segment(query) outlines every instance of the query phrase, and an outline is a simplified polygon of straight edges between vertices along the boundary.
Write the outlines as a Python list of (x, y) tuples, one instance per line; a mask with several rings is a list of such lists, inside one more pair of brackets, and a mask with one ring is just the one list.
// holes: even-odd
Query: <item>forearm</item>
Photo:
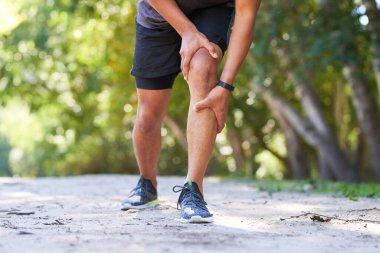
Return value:
[(231, 35), (225, 63), (222, 74), (220, 79), (225, 82), (229, 83), (233, 83), (238, 71), (246, 56), (249, 50), (252, 40), (253, 35), (256, 16), (258, 10), (260, 5), (261, 0), (254, 0), (253, 3), (241, 3), (239, 6), (239, 1), (236, 1), (236, 11), (235, 15), (234, 26)]
[(165, 20), (169, 22), (169, 23), (178, 33), (181, 37), (186, 32), (193, 32), (197, 30), (195, 26), (193, 24), (186, 16), (179, 7), (177, 3), (173, 0), (148, 0), (149, 3), (163, 18), (164, 16)]

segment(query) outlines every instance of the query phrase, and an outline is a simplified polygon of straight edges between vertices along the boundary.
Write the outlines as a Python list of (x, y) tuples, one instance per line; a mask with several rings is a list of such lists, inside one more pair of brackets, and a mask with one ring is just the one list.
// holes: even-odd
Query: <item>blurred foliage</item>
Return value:
[(281, 181), (269, 180), (263, 180), (259, 181), (256, 181), (252, 184), (256, 187), (261, 191), (264, 191), (271, 195), (277, 192), (291, 192), (314, 193), (333, 194), (333, 196), (339, 197), (343, 196), (355, 201), (360, 197), (380, 197), (380, 187), (378, 184), (368, 183), (363, 183), (355, 184), (336, 182), (323, 181), (303, 180), (285, 180)]
[[(73, 175), (87, 173), (134, 173), (138, 171), (132, 148), (132, 129), (137, 106), (137, 98), (133, 79), (129, 73), (133, 58), (135, 17), (137, 1), (105, 0), (5, 0), (0, 3), (0, 175), (45, 176)], [(278, 53), (284, 53), (292, 68), (292, 72), (312, 80), (322, 103), (323, 113), (328, 123), (333, 129), (342, 147), (347, 154), (352, 154), (358, 145), (358, 124), (350, 97), (352, 92), (347, 86), (342, 69), (357, 53), (363, 60), (363, 72), (371, 73), (371, 60), (369, 52), (369, 34), (361, 18), (366, 14), (362, 10), (362, 1), (340, 1), (338, 11), (322, 7), (323, 0), (295, 0), (290, 3), (277, 0), (263, 1), (257, 22), (254, 41), (249, 55), (236, 80), (237, 89), (231, 102), (227, 127), (217, 138), (217, 144), (207, 173), (223, 175), (232, 174), (278, 179), (291, 176), (285, 139), (281, 128), (265, 102), (248, 84), (253, 81), (274, 90), (296, 109), (302, 111), (299, 95), (296, 91), (297, 85), (290, 81), (279, 60)], [(182, 174), (186, 173), (187, 153), (179, 144), (177, 137), (168, 125), (162, 125), (163, 142), (159, 170), (160, 174)], [(189, 97), (187, 85), (179, 75), (173, 88), (168, 115), (185, 134)], [(318, 165), (314, 150), (305, 145), (303, 149), (310, 157), (307, 169), (313, 179), (319, 177)], [(338, 115), (334, 112), (337, 91), (345, 95)], [(361, 179), (370, 179), (368, 164), (364, 164)], [(376, 94), (376, 86), (372, 81), (371, 90)], [(368, 79), (373, 80), (373, 74), (368, 74)]]

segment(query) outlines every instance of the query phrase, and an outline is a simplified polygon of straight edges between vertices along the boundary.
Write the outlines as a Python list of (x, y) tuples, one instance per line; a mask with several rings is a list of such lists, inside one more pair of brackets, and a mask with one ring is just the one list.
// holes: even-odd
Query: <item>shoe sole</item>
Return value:
[(200, 216), (193, 216), (189, 219), (186, 219), (182, 218), (179, 220), (183, 223), (209, 223), (213, 222), (213, 217), (208, 217), (204, 218)]
[(123, 211), (125, 211), (131, 209), (135, 209), (139, 210), (148, 208), (156, 206), (159, 204), (159, 200), (155, 200), (150, 202), (149, 202), (143, 205), (135, 206), (130, 205), (126, 204), (122, 205), (120, 209)]

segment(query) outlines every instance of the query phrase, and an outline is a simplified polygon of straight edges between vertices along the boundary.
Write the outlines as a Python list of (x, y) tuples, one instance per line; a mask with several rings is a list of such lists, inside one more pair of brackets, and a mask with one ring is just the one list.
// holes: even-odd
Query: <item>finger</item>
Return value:
[(224, 129), (225, 125), (224, 123), (222, 124), (218, 124), (217, 131), (217, 133), (223, 132), (221, 131)]
[(182, 62), (182, 72), (185, 79), (186, 81), (187, 79), (187, 78), (189, 70), (189, 64), (190, 60), (188, 56), (187, 58), (186, 55)]
[(207, 98), (204, 99), (198, 102), (194, 105), (194, 110), (197, 112), (203, 109), (210, 108), (211, 106), (211, 101)]
[(218, 58), (218, 55), (212, 43), (207, 40), (207, 42), (205, 46), (205, 47), (209, 52), (212, 57), (216, 59)]
[(183, 70), (183, 66), (184, 60), (185, 59), (187, 54), (186, 54), (184, 50), (181, 49), (180, 53), (181, 61), (181, 65), (180, 63), (181, 67), (180, 65), (181, 71)]
[(219, 133), (224, 129), (225, 125), (225, 117), (220, 116), (218, 117), (217, 118), (217, 132)]

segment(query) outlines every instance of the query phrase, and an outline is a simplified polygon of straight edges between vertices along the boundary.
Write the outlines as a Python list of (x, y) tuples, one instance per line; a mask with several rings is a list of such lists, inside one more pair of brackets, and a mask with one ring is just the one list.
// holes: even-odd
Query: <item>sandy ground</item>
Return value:
[(158, 207), (141, 211), (119, 211), (119, 203), (139, 179), (135, 176), (104, 175), (94, 176), (87, 176), (60, 178), (44, 178), (35, 180), (0, 178), (0, 252), (4, 253), (13, 252), (47, 252), (51, 253), (62, 252), (205, 252), (338, 252), (380, 252), (380, 223), (358, 221), (348, 222), (334, 219), (329, 222), (312, 221), (309, 215), (284, 220), (280, 219), (308, 212), (313, 212), (345, 219), (364, 219), (380, 221), (380, 203), (380, 199), (361, 198), (357, 202), (325, 195), (279, 192), (270, 196), (265, 192), (260, 192), (247, 182), (223, 181), (211, 178), (207, 179), (205, 185), (206, 200), (215, 216), (215, 223), (205, 225), (179, 223), (179, 213), (175, 206), (178, 195), (171, 192), (172, 186), (183, 183), (181, 177), (159, 177), (159, 198), (162, 202)]

